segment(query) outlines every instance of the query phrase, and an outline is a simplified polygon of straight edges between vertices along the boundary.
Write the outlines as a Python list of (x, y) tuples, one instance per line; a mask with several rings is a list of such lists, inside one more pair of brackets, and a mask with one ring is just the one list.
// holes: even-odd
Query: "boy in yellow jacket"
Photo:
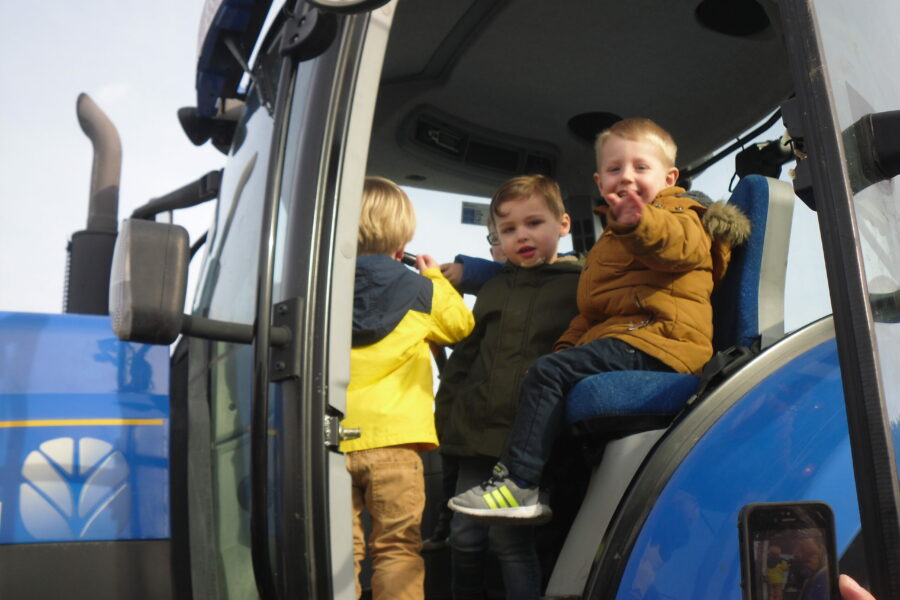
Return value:
[(608, 207), (607, 227), (586, 258), (577, 289), (578, 313), (554, 346), (555, 352), (536, 360), (524, 380), (511, 436), (491, 479), (452, 498), (448, 504), (454, 510), (473, 516), (525, 522), (547, 518), (548, 508), (539, 501), (538, 486), (553, 444), (564, 428), (564, 398), (578, 381), (599, 372), (622, 370), (647, 370), (698, 373), (712, 355), (712, 307), (709, 299), (714, 285), (725, 273), (732, 245), (743, 241), (749, 233), (749, 222), (739, 210), (719, 202), (708, 208), (684, 195), (685, 190), (674, 186), (679, 174), (675, 166), (676, 146), (669, 133), (648, 119), (625, 119), (599, 135), (595, 146), (598, 170), (593, 177)]
[(370, 177), (365, 182), (359, 230), (352, 330), (351, 371), (344, 428), (361, 428), (361, 437), (341, 443), (353, 486), (353, 516), (354, 554), (358, 597), (362, 594), (358, 579), (366, 544), (360, 516), (367, 509), (373, 523), (369, 547), (373, 562), (372, 590), (374, 599), (421, 599), (424, 595), (424, 563), (420, 554), (421, 540), (420, 524), (425, 502), (423, 466), (419, 453), (435, 448), (438, 443), (434, 423), (430, 343), (442, 345), (455, 343), (468, 335), (474, 326), (473, 316), (430, 256), (420, 255), (417, 259), (418, 276), (399, 262), (415, 230), (415, 216), (409, 197), (395, 184), (385, 179)]

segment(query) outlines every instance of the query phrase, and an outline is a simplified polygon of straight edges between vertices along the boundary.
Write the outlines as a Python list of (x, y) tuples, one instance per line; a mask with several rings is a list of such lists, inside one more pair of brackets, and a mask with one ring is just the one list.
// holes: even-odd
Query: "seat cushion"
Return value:
[(696, 392), (700, 376), (668, 372), (642, 371), (618, 371), (597, 374), (587, 378), (578, 383), (568, 395), (566, 409), (567, 421), (571, 424), (588, 419), (625, 415), (674, 414), (683, 408), (690, 397)]

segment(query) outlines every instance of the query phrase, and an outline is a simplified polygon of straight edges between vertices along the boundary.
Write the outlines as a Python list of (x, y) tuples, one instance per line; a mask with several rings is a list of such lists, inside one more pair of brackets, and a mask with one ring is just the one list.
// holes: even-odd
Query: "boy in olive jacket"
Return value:
[[(525, 373), (537, 357), (547, 353), (577, 311), (575, 296), (581, 265), (573, 261), (557, 261), (558, 240), (569, 232), (570, 220), (565, 212), (558, 184), (542, 175), (516, 177), (504, 183), (492, 198), (490, 210), (500, 244), (507, 258), (500, 273), (481, 287), (474, 309), (476, 327), (471, 335), (456, 346), (443, 370), (436, 400), (436, 418), (443, 455), (458, 457), (457, 493), (487, 478), (506, 444), (515, 417), (517, 400)], [(451, 522), (452, 590), (454, 599), (483, 598), (485, 556), (489, 541), (500, 562), (507, 598), (519, 600), (538, 599), (541, 573), (535, 549), (533, 527), (499, 527), (491, 528), (457, 513)]]
[(364, 508), (370, 514), (372, 526), (369, 548), (373, 560), (372, 597), (376, 600), (421, 600), (424, 596), (424, 563), (421, 556), (421, 519), (425, 503), (424, 476), (420, 453), (438, 446), (434, 422), (430, 343), (453, 344), (471, 333), (474, 317), (431, 258), (421, 254), (417, 260), (418, 275), (399, 262), (415, 228), (415, 217), (410, 199), (397, 185), (385, 179), (368, 177), (365, 182), (360, 216), (352, 330), (351, 370), (344, 427), (361, 429), (361, 437), (340, 443), (352, 481), (354, 555), (357, 597), (361, 595), (359, 580), (360, 564), (365, 555), (365, 540), (361, 517)]

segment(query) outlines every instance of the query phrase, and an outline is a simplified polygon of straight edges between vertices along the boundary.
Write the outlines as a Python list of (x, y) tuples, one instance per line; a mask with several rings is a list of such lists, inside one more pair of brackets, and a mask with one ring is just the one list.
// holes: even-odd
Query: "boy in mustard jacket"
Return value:
[(424, 563), (421, 556), (421, 519), (425, 503), (424, 476), (420, 453), (435, 448), (438, 442), (434, 423), (430, 343), (442, 345), (455, 343), (468, 335), (474, 326), (473, 316), (430, 256), (420, 255), (417, 259), (418, 276), (399, 262), (415, 228), (415, 216), (409, 197), (395, 184), (383, 178), (368, 177), (365, 182), (359, 227), (352, 332), (351, 370), (344, 427), (361, 429), (361, 437), (341, 443), (353, 486), (353, 527), (357, 598), (362, 594), (359, 580), (360, 564), (366, 553), (361, 517), (364, 508), (371, 516), (372, 530), (369, 547), (373, 562), (372, 590), (374, 599), (421, 599), (424, 595)]
[(712, 354), (712, 307), (709, 299), (714, 285), (725, 273), (732, 245), (742, 242), (749, 234), (749, 220), (736, 208), (719, 202), (708, 208), (683, 195), (685, 190), (674, 186), (679, 172), (675, 166), (676, 146), (669, 133), (648, 119), (625, 119), (599, 135), (595, 145), (598, 169), (593, 178), (608, 206), (607, 227), (586, 258), (577, 289), (578, 313), (554, 346), (555, 352), (536, 360), (525, 379), (511, 436), (491, 479), (450, 499), (451, 509), (473, 516), (524, 522), (545, 518), (548, 508), (539, 501), (538, 485), (555, 440), (564, 430), (564, 398), (578, 381), (599, 372), (622, 370), (645, 370), (699, 373)]

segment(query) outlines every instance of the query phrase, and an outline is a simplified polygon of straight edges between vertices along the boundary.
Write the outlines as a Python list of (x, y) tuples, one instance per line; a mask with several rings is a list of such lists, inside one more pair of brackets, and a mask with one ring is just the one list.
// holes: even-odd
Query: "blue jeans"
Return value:
[(613, 338), (602, 338), (583, 345), (565, 349), (558, 352), (540, 357), (532, 366), (524, 379), (511, 435), (501, 461), (513, 477), (536, 485), (540, 482), (544, 466), (549, 459), (555, 441), (565, 430), (565, 399), (569, 391), (582, 379), (601, 372), (629, 370), (674, 371), (668, 365), (620, 340)]
[[(451, 576), (452, 596), (454, 600), (482, 600), (485, 596), (485, 568), (488, 549), (499, 559), (507, 600), (539, 600), (541, 584), (541, 571), (535, 547), (533, 526), (490, 526), (473, 521), (466, 514), (456, 513), (452, 517), (450, 540), (452, 565)], [(490, 478), (495, 459), (487, 457), (460, 457), (456, 492), (461, 493)]]

